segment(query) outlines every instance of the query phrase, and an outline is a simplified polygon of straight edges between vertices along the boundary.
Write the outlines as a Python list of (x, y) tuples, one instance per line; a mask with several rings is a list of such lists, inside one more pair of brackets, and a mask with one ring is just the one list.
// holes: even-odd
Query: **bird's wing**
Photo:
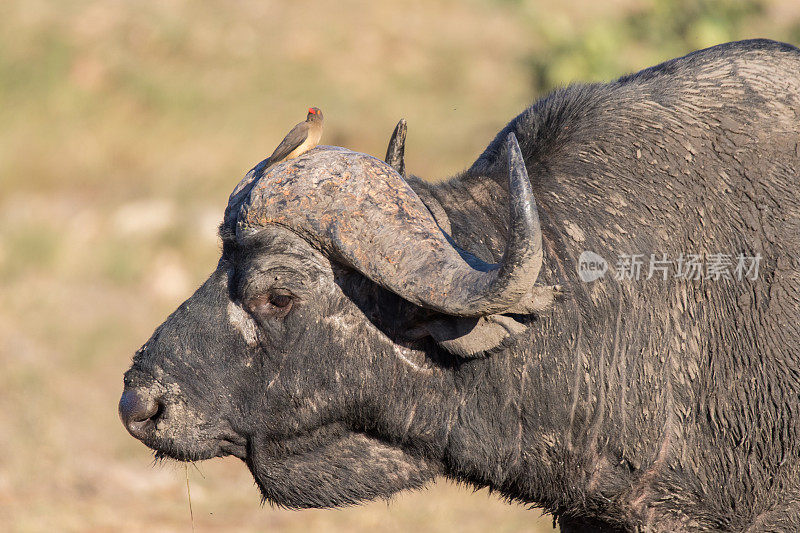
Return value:
[(305, 141), (308, 135), (308, 125), (305, 121), (298, 124), (290, 131), (276, 148), (269, 158), (270, 163), (273, 164), (282, 160)]

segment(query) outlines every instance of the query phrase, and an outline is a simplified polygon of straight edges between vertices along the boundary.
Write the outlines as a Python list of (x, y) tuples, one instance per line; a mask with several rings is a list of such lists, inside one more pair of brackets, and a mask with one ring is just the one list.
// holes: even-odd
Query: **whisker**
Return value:
[[(188, 471), (188, 467), (187, 463), (184, 463), (185, 477), (186, 481), (187, 495), (189, 507), (192, 533), (194, 533), (195, 529), (194, 524), (193, 511), (191, 498), (189, 478)], [(193, 466), (195, 464), (192, 462)]]

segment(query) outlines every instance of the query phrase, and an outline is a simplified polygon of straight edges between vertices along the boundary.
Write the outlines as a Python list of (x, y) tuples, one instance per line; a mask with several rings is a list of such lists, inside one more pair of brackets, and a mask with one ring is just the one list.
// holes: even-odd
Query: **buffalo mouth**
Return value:
[(157, 460), (171, 459), (182, 462), (191, 462), (205, 460), (219, 457), (234, 456), (246, 462), (248, 457), (248, 445), (246, 439), (239, 437), (227, 437), (198, 442), (181, 443), (177, 442), (143, 441), (143, 443), (154, 451), (154, 455)]
[(158, 435), (165, 432), (159, 431), (158, 424), (156, 423), (152, 434), (138, 439), (149, 448), (154, 451), (154, 455), (157, 460), (171, 459), (182, 462), (189, 462), (205, 460), (219, 457), (234, 456), (246, 462), (248, 457), (249, 444), (247, 439), (231, 431), (215, 432), (216, 436), (205, 436), (194, 430), (191, 437)]

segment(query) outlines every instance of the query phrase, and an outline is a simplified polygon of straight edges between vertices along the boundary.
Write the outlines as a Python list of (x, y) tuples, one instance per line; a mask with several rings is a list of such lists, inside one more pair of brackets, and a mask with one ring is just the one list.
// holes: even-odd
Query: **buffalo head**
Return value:
[(269, 168), (255, 167), (232, 192), (220, 230), (224, 250), (215, 273), (164, 322), (134, 357), (120, 402), (120, 415), (129, 432), (161, 455), (185, 461), (233, 454), (247, 462), (265, 498), (278, 504), (293, 507), (341, 505), (390, 494), (404, 488), (418, 486), (443, 470), (441, 451), (454, 424), (458, 387), (447, 367), (496, 347), (525, 325), (508, 315), (529, 314), (550, 303), (551, 293), (534, 285), (542, 262), (542, 244), (538, 216), (519, 146), (513, 134), (508, 138), (509, 198), (508, 240), (501, 263), (489, 264), (459, 248), (400, 174), (389, 165), (370, 156), (335, 147), (319, 147), (295, 159)]

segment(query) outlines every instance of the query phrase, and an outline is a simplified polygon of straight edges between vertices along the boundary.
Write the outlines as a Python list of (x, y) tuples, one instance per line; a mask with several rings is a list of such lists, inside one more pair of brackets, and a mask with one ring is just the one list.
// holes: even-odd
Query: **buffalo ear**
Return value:
[(564, 288), (560, 285), (550, 285), (546, 286), (534, 286), (521, 299), (502, 314), (497, 314), (475, 317), (465, 317), (437, 314), (406, 332), (406, 338), (416, 340), (426, 337), (431, 337), (443, 348), (453, 354), (468, 358), (479, 357), (503, 345), (503, 343), (526, 330), (532, 315), (552, 308), (555, 302), (565, 296)]
[(526, 325), (507, 315), (496, 314), (487, 316), (475, 317), (460, 317), (440, 315), (416, 327), (407, 333), (410, 338), (418, 339), (429, 336), (435, 340), (440, 346), (451, 353), (462, 357), (471, 358), (478, 357), (500, 346), (508, 339), (526, 330)]

